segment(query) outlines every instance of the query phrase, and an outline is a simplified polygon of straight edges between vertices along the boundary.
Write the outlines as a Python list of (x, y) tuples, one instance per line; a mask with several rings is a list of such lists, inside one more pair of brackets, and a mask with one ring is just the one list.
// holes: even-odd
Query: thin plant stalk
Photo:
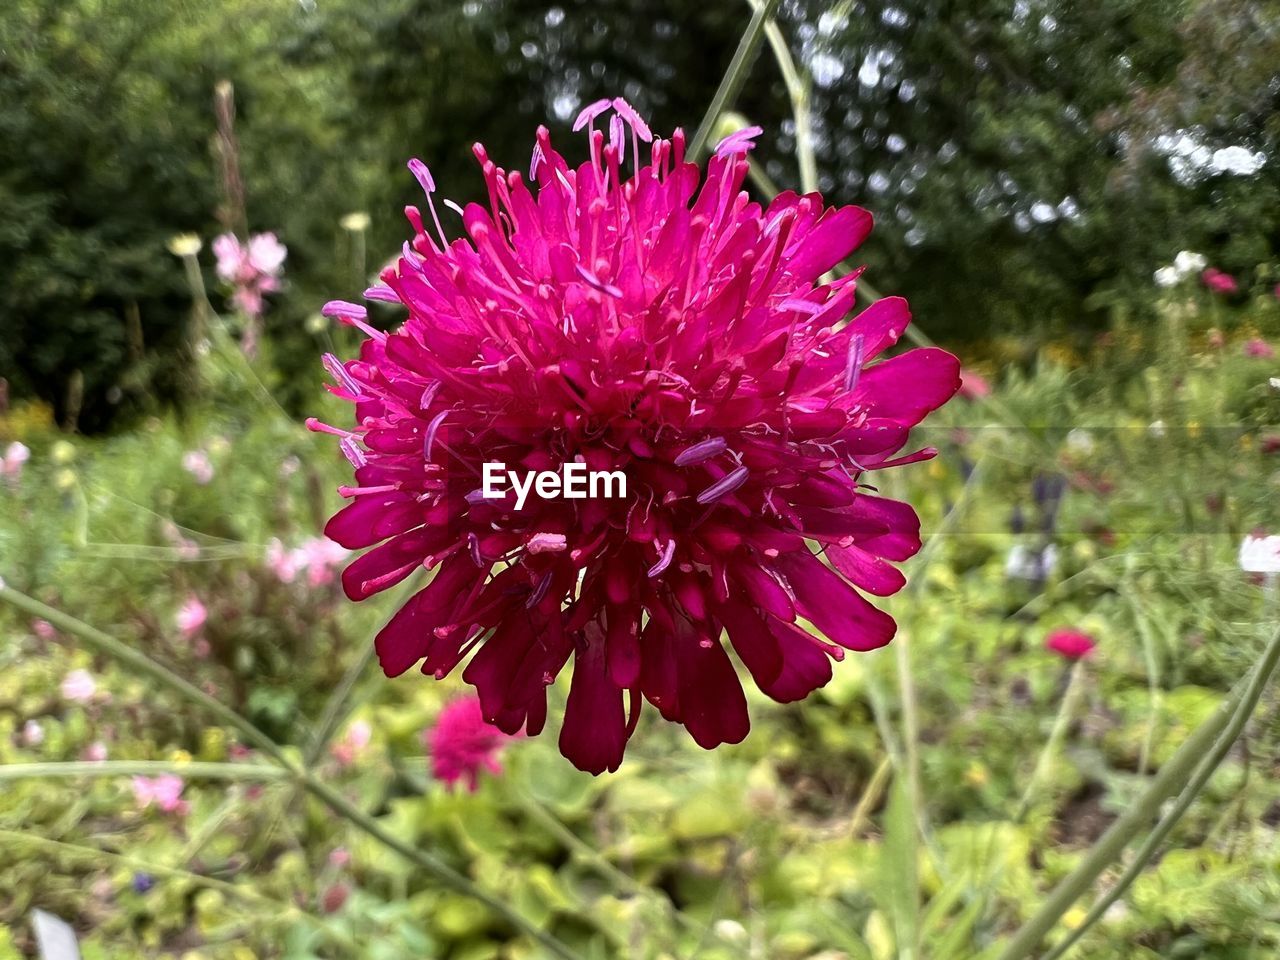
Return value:
[(1022, 823), (1034, 801), (1042, 783), (1047, 779), (1061, 745), (1065, 738), (1085, 689), (1085, 660), (1075, 661), (1070, 671), (1068, 683), (1048, 738), (1038, 757), (1013, 819), (1013, 823)]
[[(1120, 816), (1094, 845), (1076, 868), (1058, 884), (1034, 915), (1016, 932), (998, 956), (998, 960), (1021, 960), (1034, 954), (1045, 937), (1071, 907), (1092, 885), (1105, 870), (1114, 865), (1122, 852), (1149, 823), (1158, 817), (1161, 806), (1186, 785), (1193, 783), (1204, 759), (1221, 748), (1224, 737), (1228, 748), (1253, 711), (1280, 658), (1280, 631), (1276, 632), (1247, 683), (1240, 683), (1209, 717), (1198, 726), (1171, 758), (1160, 768), (1143, 794)], [(1188, 804), (1200, 790), (1183, 795)]]
[(288, 778), (289, 772), (281, 767), (261, 764), (189, 761), (185, 762), (163, 761), (116, 761), (104, 760), (19, 763), (0, 765), (0, 782), (37, 778), (141, 776), (172, 774), (188, 779), (247, 781), (274, 780)]
[(698, 162), (704, 153), (709, 139), (717, 121), (723, 112), (731, 107), (746, 80), (751, 60), (764, 37), (764, 26), (778, 5), (778, 0), (765, 0), (762, 4), (754, 9), (752, 16), (727, 69), (689, 145), (688, 154), (691, 160)]
[(567, 946), (516, 911), (511, 905), (485, 891), (441, 859), (397, 837), (335, 790), (298, 766), (285, 750), (249, 721), (176, 674), (139, 651), (95, 628), (0, 582), (0, 599), (35, 617), (43, 618), (62, 631), (80, 637), (96, 650), (115, 657), (172, 690), (237, 731), (283, 768), (284, 774), (295, 779), (301, 787), (354, 826), (424, 870), (446, 886), (483, 904), (518, 930), (564, 960), (578, 960), (578, 955)]
[(1147, 866), (1161, 845), (1203, 790), (1242, 733), (1280, 662), (1280, 632), (1277, 632), (1250, 678), (1248, 686), (1226, 729), (1221, 733), (1210, 752), (1197, 767), (1191, 779), (1136, 852), (1133, 860), (1113, 886), (1093, 906), (1082, 923), (1048, 953), (1043, 960), (1053, 960), (1064, 955), (1106, 912), (1108, 908), (1120, 898)]

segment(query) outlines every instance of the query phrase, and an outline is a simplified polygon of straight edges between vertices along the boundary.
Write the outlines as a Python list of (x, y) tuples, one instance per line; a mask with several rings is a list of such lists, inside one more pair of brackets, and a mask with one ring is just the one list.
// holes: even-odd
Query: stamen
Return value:
[(344, 498), (348, 498), (365, 495), (385, 493), (398, 491), (400, 488), (398, 484), (384, 484), (373, 486), (340, 486), (338, 489), (338, 494)]
[(526, 609), (531, 609), (536, 606), (544, 599), (552, 581), (552, 572), (548, 570), (543, 575), (525, 602)]
[(470, 554), (474, 564), (480, 568), (484, 567), (484, 560), (480, 550), (479, 540), (477, 536), (474, 532), (469, 532), (467, 536)]
[(386, 285), (379, 283), (366, 289), (363, 294), (364, 298), (367, 300), (391, 303), (400, 303), (399, 297), (393, 289)]
[(321, 311), (322, 315), (335, 319), (344, 324), (359, 329), (368, 336), (383, 343), (388, 338), (386, 334), (373, 328), (365, 322), (367, 317), (367, 311), (364, 307), (341, 300), (334, 300), (325, 304)]
[(754, 138), (762, 134), (763, 130), (758, 126), (749, 126), (733, 133), (722, 139), (717, 145), (714, 152), (716, 156), (721, 157), (747, 152), (755, 147)]
[(583, 109), (575, 120), (573, 127), (573, 132), (578, 132), (593, 121), (597, 117), (611, 107), (611, 102), (607, 97), (594, 102)]
[(352, 437), (346, 437), (339, 441), (339, 449), (347, 460), (357, 469), (364, 467), (368, 463), (364, 453), (360, 448)]
[(676, 546), (676, 541), (672, 537), (663, 549), (661, 557), (657, 563), (647, 570), (647, 574), (648, 578), (654, 578), (661, 574), (671, 564), (674, 554)]
[(853, 392), (856, 388), (860, 378), (864, 356), (865, 345), (863, 334), (857, 333), (851, 338), (844, 377), (844, 389), (846, 393)]
[(450, 411), (444, 410), (437, 414), (431, 421), (426, 432), (424, 444), (424, 457), (427, 461), (431, 461), (432, 450), (438, 429)]
[(696, 499), (699, 504), (707, 504), (712, 503), (739, 488), (747, 479), (750, 470), (745, 466), (739, 466), (711, 486), (702, 491)]
[(567, 548), (567, 540), (564, 534), (544, 532), (539, 532), (530, 537), (526, 544), (526, 551), (530, 554), (537, 554), (545, 552), (561, 552)]
[(447, 249), (448, 241), (443, 232), (434, 204), (433, 195), (436, 190), (436, 184), (426, 165), (420, 159), (414, 158), (407, 163), (408, 168), (419, 183), (427, 197), (430, 211), (441, 241), (441, 249)]
[(690, 446), (677, 455), (674, 461), (675, 466), (686, 466), (700, 463), (724, 452), (727, 447), (727, 440), (723, 437), (712, 437)]
[(354, 438), (355, 435), (350, 431), (340, 429), (332, 426), (321, 421), (314, 417), (310, 417), (305, 420), (305, 427), (312, 432), (323, 433), (343, 438)]
[(353, 397), (358, 398), (362, 395), (362, 388), (351, 376), (343, 363), (332, 353), (325, 353), (322, 357), (322, 364), (332, 377), (348, 391)]
[(616, 286), (604, 282), (591, 271), (580, 263), (576, 265), (576, 269), (580, 277), (589, 285), (595, 289), (612, 297), (620, 298), (624, 295), (621, 289)]

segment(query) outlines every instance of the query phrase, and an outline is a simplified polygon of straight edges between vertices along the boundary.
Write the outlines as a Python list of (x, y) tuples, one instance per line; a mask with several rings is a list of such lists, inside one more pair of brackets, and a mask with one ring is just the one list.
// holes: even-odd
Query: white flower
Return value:
[(1246, 572), (1273, 574), (1280, 573), (1280, 536), (1269, 536), (1259, 537), (1248, 535), (1242, 542), (1239, 553), (1239, 564), (1242, 570)]
[(1094, 439), (1089, 431), (1079, 428), (1070, 431), (1066, 437), (1066, 446), (1072, 452), (1083, 455), (1091, 454), (1096, 446)]
[(1278, 391), (1280, 391), (1280, 377), (1271, 377), (1268, 382), (1271, 389)]
[(717, 936), (726, 941), (734, 943), (742, 943), (747, 940), (748, 934), (744, 926), (739, 921), (723, 918), (714, 922), (713, 929)]
[(1201, 272), (1207, 265), (1207, 258), (1201, 254), (1184, 250), (1176, 255), (1173, 266), (1180, 278)]
[(1148, 428), (1148, 433), (1152, 436), (1158, 438), (1163, 438), (1166, 434), (1166, 426), (1163, 420), (1156, 420), (1151, 423)]
[(1157, 269), (1154, 273), (1154, 281), (1157, 286), (1164, 288), (1175, 286), (1180, 281), (1181, 276), (1176, 268), (1172, 266), (1167, 266)]

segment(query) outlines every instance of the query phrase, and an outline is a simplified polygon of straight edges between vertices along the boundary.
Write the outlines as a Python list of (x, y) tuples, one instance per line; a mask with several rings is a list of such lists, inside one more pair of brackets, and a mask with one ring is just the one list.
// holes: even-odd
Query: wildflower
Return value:
[(108, 747), (101, 741), (95, 741), (85, 748), (83, 755), (84, 760), (97, 763), (105, 761), (108, 757)]
[(343, 216), (340, 221), (340, 226), (345, 230), (352, 232), (362, 232), (368, 229), (370, 225), (370, 217), (368, 213), (361, 211), (356, 211)]
[(332, 914), (340, 910), (350, 896), (350, 889), (347, 884), (339, 882), (331, 885), (323, 892), (321, 899), (321, 906), (323, 913)]
[(1259, 338), (1253, 338), (1245, 342), (1243, 349), (1244, 354), (1248, 357), (1264, 359), (1272, 359), (1275, 355), (1275, 350), (1268, 342)]
[(372, 730), (370, 724), (362, 719), (353, 722), (342, 739), (331, 746), (331, 753), (342, 767), (352, 766), (370, 743)]
[(1175, 267), (1171, 266), (1166, 266), (1158, 269), (1154, 272), (1153, 277), (1155, 284), (1162, 288), (1168, 288), (1174, 286), (1181, 280), (1181, 276)]
[(1238, 291), (1239, 285), (1234, 277), (1209, 266), (1201, 274), (1202, 283), (1212, 292), (1224, 295), (1231, 295)]
[(46, 620), (40, 618), (32, 619), (31, 628), (36, 637), (43, 640), (51, 640), (55, 638), (57, 634), (56, 628)]
[(131, 886), (134, 892), (140, 895), (147, 893), (154, 887), (155, 883), (154, 879), (151, 875), (144, 872), (135, 872), (131, 881)]
[(1245, 537), (1239, 550), (1238, 561), (1242, 570), (1246, 572), (1272, 574), (1280, 573), (1280, 536), (1274, 535), (1251, 534)]
[(30, 448), (18, 441), (13, 441), (5, 449), (3, 457), (0, 457), (0, 475), (10, 482), (16, 484), (20, 478), (25, 464), (30, 458)]
[(208, 456), (203, 450), (187, 451), (182, 457), (182, 468), (191, 475), (199, 485), (206, 485), (212, 480), (214, 472), (212, 464)]
[(84, 703), (91, 700), (96, 690), (96, 684), (89, 672), (83, 669), (75, 669), (68, 673), (61, 682), (60, 691), (63, 698), (69, 701)]
[[(621, 99), (594, 103), (578, 118), (589, 139), (589, 161), (572, 169), (540, 128), (529, 177), (500, 169), (476, 146), (491, 205), (462, 210), (463, 238), (450, 241), (441, 229), (430, 171), (418, 160), (409, 165), (427, 195), (430, 216), (407, 209), (415, 237), (366, 297), (408, 307), (406, 324), (389, 335), (370, 327), (364, 307), (333, 301), (325, 313), (366, 333), (358, 361), (327, 360), (336, 395), (356, 405), (358, 426), (350, 431), (310, 421), (311, 428), (336, 435), (358, 483), (340, 490), (354, 501), (327, 524), (327, 535), (350, 550), (380, 545), (346, 567), (342, 584), (355, 601), (385, 590), (425, 567), (436, 575), (379, 633), (375, 645), (385, 674), (397, 676), (421, 661), (424, 673), (443, 678), (473, 652), (462, 677), (478, 689), (483, 718), (508, 734), (540, 732), (547, 713), (547, 689), (572, 655), (574, 666), (559, 747), (576, 766), (595, 773), (618, 767), (645, 699), (705, 748), (742, 740), (750, 729), (744, 693), (720, 637), (723, 632), (763, 692), (782, 702), (799, 700), (831, 678), (831, 660), (889, 643), (896, 624), (863, 595), (892, 595), (906, 582), (894, 565), (920, 548), (918, 521), (912, 507), (867, 492), (868, 472), (931, 458), (931, 448), (899, 455), (913, 426), (960, 388), (959, 363), (945, 351), (924, 348), (882, 360), (911, 320), (905, 300), (884, 298), (850, 320), (857, 273), (826, 284), (821, 279), (868, 236), (872, 217), (859, 207), (824, 208), (819, 195), (782, 194), (764, 209), (745, 194), (747, 137), (720, 144), (699, 190), (700, 170), (685, 159), (684, 133), (660, 140)], [(523, 510), (476, 494), (484, 462), (551, 471), (576, 461), (626, 475), (625, 498), (531, 498)], [(722, 451), (681, 461), (686, 452), (722, 439)], [(607, 137), (594, 124), (612, 108)]]
[(232, 301), (243, 313), (256, 318), (262, 314), (264, 306), (263, 295), (279, 290), (283, 265), (288, 249), (281, 244), (274, 233), (258, 234), (251, 237), (247, 244), (242, 244), (235, 235), (228, 233), (215, 238), (212, 245), (216, 261), (216, 271), (219, 277), (232, 288)]
[(33, 719), (29, 719), (24, 724), (20, 736), (21, 744), (25, 747), (32, 748), (40, 746), (45, 741), (45, 733), (42, 725), (37, 721)]
[(351, 861), (351, 856), (349, 851), (344, 847), (335, 847), (329, 854), (327, 859), (330, 866), (336, 869), (340, 869), (349, 865)]
[(183, 814), (188, 812), (189, 804), (181, 798), (185, 785), (181, 777), (171, 774), (163, 774), (154, 778), (138, 776), (133, 777), (132, 783), (136, 801), (140, 809), (146, 809), (154, 805), (164, 812)]
[(442, 709), (433, 727), (423, 733), (423, 744), (429, 753), (434, 777), (452, 788), (459, 780), (465, 780), (469, 790), (474, 792), (478, 786), (478, 778), (482, 768), (498, 775), (501, 771), (498, 755), (511, 737), (486, 721), (482, 711), (481, 700), (473, 696), (453, 700)]
[(53, 445), (50, 450), (50, 458), (52, 462), (58, 465), (64, 465), (68, 464), (74, 460), (76, 455), (76, 447), (71, 443), (64, 440), (60, 440)]
[(199, 236), (191, 233), (173, 235), (167, 242), (167, 248), (172, 255), (181, 258), (193, 257), (199, 254), (203, 245)]
[(1179, 252), (1175, 257), (1173, 266), (1180, 278), (1201, 272), (1207, 267), (1208, 262), (1206, 257), (1201, 254), (1185, 250)]
[(196, 595), (190, 595), (179, 609), (175, 617), (175, 623), (180, 633), (189, 638), (199, 633), (207, 621), (207, 609)]
[(1095, 638), (1076, 629), (1056, 629), (1048, 634), (1045, 644), (1046, 648), (1059, 654), (1067, 660), (1075, 661), (1090, 656), (1097, 644)]
[(961, 385), (958, 392), (961, 397), (970, 400), (976, 400), (990, 395), (992, 391), (991, 385), (985, 378), (973, 371), (965, 369), (961, 371)]

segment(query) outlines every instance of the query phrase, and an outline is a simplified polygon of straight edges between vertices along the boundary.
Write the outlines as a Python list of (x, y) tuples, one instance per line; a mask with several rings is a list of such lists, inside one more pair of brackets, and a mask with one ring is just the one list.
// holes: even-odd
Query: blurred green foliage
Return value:
[[(1209, 341), (1221, 304), (1188, 283), (1153, 302), (1159, 328), (1118, 331), (1085, 355), (1058, 343), (1004, 374), (992, 409), (956, 400), (920, 439), (943, 448), (940, 459), (901, 470), (885, 492), (918, 504), (929, 546), (907, 566), (909, 590), (886, 602), (902, 631), (893, 646), (839, 663), (833, 681), (802, 704), (778, 705), (750, 691), (753, 732), (744, 743), (705, 753), (649, 710), (618, 775), (591, 779), (558, 756), (552, 731), (508, 746), (501, 776), (484, 775), (478, 793), (450, 793), (431, 778), (420, 735), (463, 684), (408, 675), (390, 682), (372, 667), (356, 682), (352, 709), (315, 771), (398, 838), (431, 851), (586, 956), (894, 960), (913, 945), (929, 960), (989, 958), (1255, 660), (1273, 595), (1236, 565), (1239, 539), (1260, 525), (1276, 530), (1280, 393), (1269, 381), (1275, 361), (1246, 355), (1241, 337)], [(261, 393), (269, 357), (249, 365), (216, 325), (212, 349), (197, 362), (198, 399), (184, 417), (150, 418), (129, 435), (66, 441), (29, 407), (0, 418), (0, 441), (23, 440), (33, 451), (21, 477), (0, 483), (0, 549), (6, 582), (112, 633), (235, 707), (300, 756), (343, 673), (361, 658), (393, 599), (348, 604), (332, 579), (282, 578), (271, 544), (303, 545), (340, 501), (332, 489), (349, 471), (326, 439), (307, 434)], [(284, 782), (246, 777), (229, 781), (187, 774), (185, 814), (139, 809), (126, 775), (4, 781), (0, 808), (0, 959), (30, 951), (29, 909), (37, 905), (66, 917), (80, 931), (85, 958), (533, 958), (541, 955), (475, 902), (456, 895)], [(1159, 859), (1078, 949), (1089, 960), (1268, 957), (1280, 947), (1275, 866), (1280, 793), (1271, 769), (1280, 737), (1274, 692)], [(65, 635), (50, 635), (0, 606), (0, 765), (81, 760), (99, 743), (110, 761), (202, 762), (255, 764), (230, 730)], [(1063, 702), (1071, 666), (1043, 648), (1046, 631), (1066, 625), (1096, 636), (1076, 711), (1021, 819), (1015, 816)], [(1012, 548), (1057, 550), (1043, 577), (1027, 580), (1009, 570)], [(87, 669), (98, 686), (90, 701), (68, 699), (59, 686), (72, 669)], [(1250, 308), (1246, 323), (1275, 341), (1280, 310), (1268, 303)], [(209, 617), (196, 636), (179, 630), (178, 611), (196, 596)], [(186, 459), (196, 451), (208, 458), (208, 482)], [(314, 394), (307, 403), (323, 415), (338, 402)], [(918, 801), (907, 773), (913, 753), (920, 772)], [(563, 711), (564, 682), (553, 688), (553, 717)], [(1063, 919), (1078, 925), (1087, 901)]]

